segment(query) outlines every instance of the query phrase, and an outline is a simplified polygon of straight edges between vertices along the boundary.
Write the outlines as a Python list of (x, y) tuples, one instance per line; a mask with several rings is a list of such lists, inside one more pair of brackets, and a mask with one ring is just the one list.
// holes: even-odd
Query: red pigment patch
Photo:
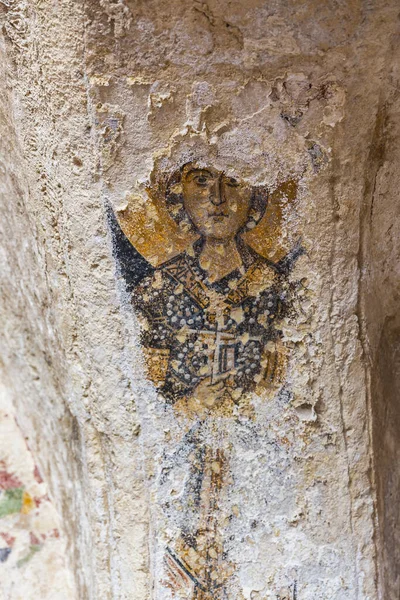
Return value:
[(23, 487), (23, 485), (21, 481), (13, 474), (9, 473), (5, 470), (0, 470), (0, 490), (4, 490)]
[(30, 544), (33, 545), (40, 545), (41, 542), (40, 541), (36, 535), (32, 532), (30, 532)]
[(43, 483), (43, 478), (41, 476), (38, 468), (36, 464), (34, 470), (34, 477), (37, 483)]
[(39, 497), (35, 497), (35, 501), (37, 505), (38, 506), (44, 502), (50, 502), (50, 499), (47, 493), (46, 494), (38, 498)]
[(0, 532), (0, 535), (10, 547), (13, 546), (14, 543), (16, 538), (8, 533), (4, 532)]
[(34, 500), (36, 507), (39, 507), (43, 502), (44, 501), (48, 500), (47, 499), (44, 495), (43, 497), (34, 497)]

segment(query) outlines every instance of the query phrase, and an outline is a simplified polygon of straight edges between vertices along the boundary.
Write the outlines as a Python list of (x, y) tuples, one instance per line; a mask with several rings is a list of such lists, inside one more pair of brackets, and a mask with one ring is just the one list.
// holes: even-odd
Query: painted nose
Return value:
[(215, 206), (219, 206), (225, 203), (226, 201), (223, 183), (222, 182), (222, 177), (221, 176), (215, 183), (212, 190), (211, 199), (210, 197), (211, 203)]

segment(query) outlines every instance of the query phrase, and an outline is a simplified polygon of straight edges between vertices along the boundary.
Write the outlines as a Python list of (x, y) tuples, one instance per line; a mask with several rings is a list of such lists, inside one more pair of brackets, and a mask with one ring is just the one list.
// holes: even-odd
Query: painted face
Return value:
[(185, 209), (196, 228), (203, 236), (222, 240), (233, 238), (247, 221), (251, 203), (251, 188), (246, 184), (210, 167), (201, 168), (188, 164), (184, 169), (182, 176), (182, 190)]

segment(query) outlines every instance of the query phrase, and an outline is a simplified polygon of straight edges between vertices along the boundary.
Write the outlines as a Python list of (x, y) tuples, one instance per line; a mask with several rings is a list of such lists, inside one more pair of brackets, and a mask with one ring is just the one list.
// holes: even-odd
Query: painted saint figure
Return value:
[(264, 214), (268, 199), (267, 189), (261, 187), (255, 188), (210, 166), (204, 167), (190, 162), (170, 177), (166, 190), (166, 205), (172, 217), (182, 226), (188, 227), (200, 236), (187, 250), (158, 267), (153, 274), (142, 281), (132, 294), (132, 303), (144, 319), (142, 339), (150, 376), (166, 399), (173, 403), (188, 401), (193, 410), (209, 409), (215, 406), (234, 404), (247, 392), (271, 382), (279, 370), (279, 353), (270, 350), (279, 342), (280, 334), (277, 324), (288, 309), (287, 286), (285, 280), (290, 265), (302, 251), (299, 247), (277, 265), (261, 256), (242, 240), (242, 234), (257, 224)]
[(246, 400), (249, 392), (267, 388), (281, 379), (284, 351), (279, 324), (291, 309), (292, 289), (287, 277), (295, 261), (303, 251), (299, 244), (281, 260), (274, 262), (257, 253), (246, 241), (246, 233), (257, 227), (267, 209), (268, 193), (266, 187), (255, 187), (208, 165), (192, 162), (186, 164), (169, 176), (163, 189), (163, 202), (180, 229), (191, 233), (193, 241), (181, 252), (153, 267), (138, 255), (145, 265), (145, 272), (132, 286), (131, 301), (141, 321), (141, 339), (149, 376), (162, 396), (189, 424), (190, 429), (172, 453), (163, 459), (163, 466), (158, 482), (162, 490), (176, 466), (187, 469), (183, 491), (175, 505), (168, 492), (161, 494), (165, 498), (164, 513), (169, 521), (181, 523), (178, 535), (164, 551), (165, 578), (161, 581), (175, 593), (179, 588), (181, 597), (197, 600), (228, 600), (227, 583), (234, 573), (234, 564), (230, 562), (224, 536), (225, 525), (234, 515), (227, 513), (225, 507), (230, 488), (233, 484), (230, 465), (229, 427), (223, 425), (235, 412), (252, 415)]

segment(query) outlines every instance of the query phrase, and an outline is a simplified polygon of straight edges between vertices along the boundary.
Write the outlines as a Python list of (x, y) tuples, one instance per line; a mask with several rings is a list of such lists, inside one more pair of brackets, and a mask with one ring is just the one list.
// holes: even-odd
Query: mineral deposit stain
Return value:
[(141, 321), (141, 340), (149, 377), (167, 403), (172, 405), (176, 415), (194, 419), (195, 424), (177, 448), (160, 480), (167, 479), (174, 463), (185, 462), (189, 470), (183, 495), (165, 502), (164, 511), (173, 519), (174, 509), (185, 515), (185, 523), (173, 544), (165, 548), (165, 570), (163, 584), (175, 593), (179, 590), (188, 598), (205, 599), (227, 599), (226, 584), (235, 573), (235, 566), (229, 559), (224, 537), (225, 524), (239, 516), (239, 509), (226, 513), (223, 500), (233, 482), (230, 472), (229, 444), (217, 417), (229, 420), (240, 414), (252, 419), (251, 391), (258, 393), (284, 383), (286, 353), (279, 324), (291, 311), (295, 289), (287, 278), (296, 260), (304, 252), (300, 242), (286, 254), (273, 246), (282, 225), (281, 200), (292, 200), (296, 192), (295, 182), (287, 182), (272, 196), (264, 186), (255, 187), (210, 165), (190, 162), (159, 179), (157, 191), (149, 190), (150, 202), (143, 203), (137, 196), (117, 211), (117, 217), (126, 239), (113, 223), (115, 253), (131, 294), (132, 304)]

